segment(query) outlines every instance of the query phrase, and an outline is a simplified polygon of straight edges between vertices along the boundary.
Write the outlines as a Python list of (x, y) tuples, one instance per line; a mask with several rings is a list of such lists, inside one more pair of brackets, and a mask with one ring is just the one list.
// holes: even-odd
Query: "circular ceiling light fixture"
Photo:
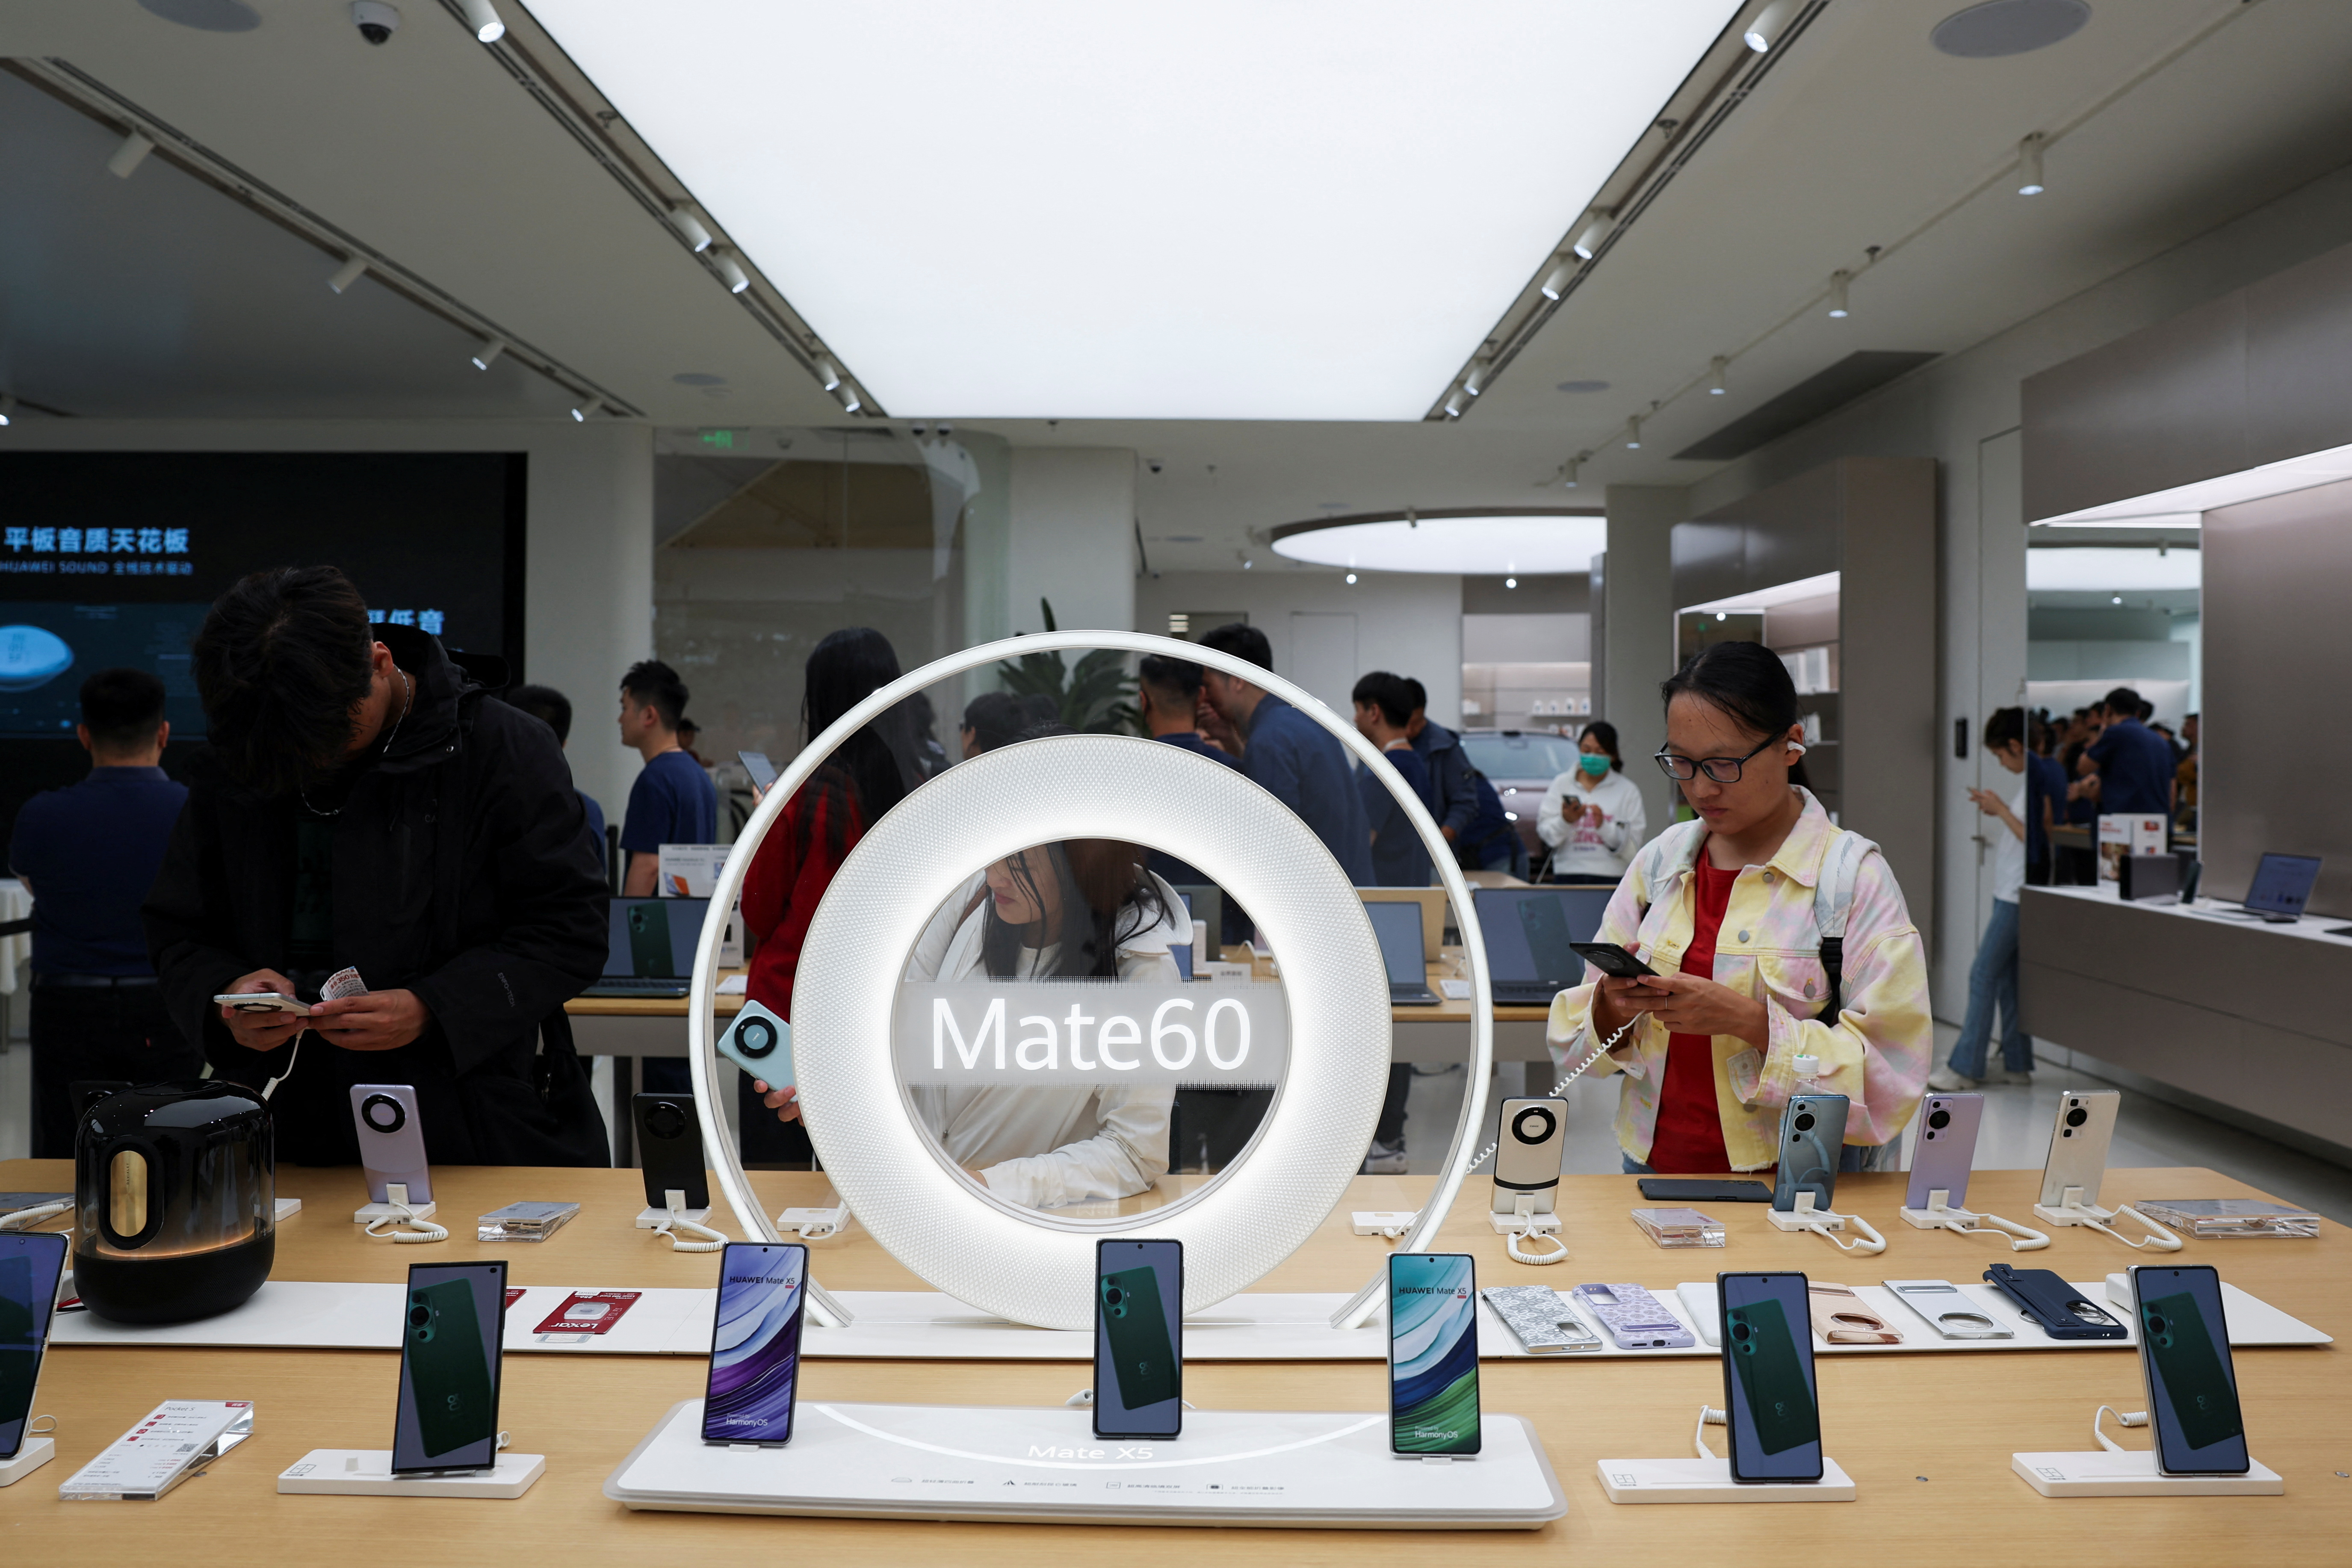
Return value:
[(1597, 510), (1486, 508), (1442, 510), (1336, 517), (1285, 525), (1272, 531), (1274, 552), (1300, 563), (1357, 570), (1493, 576), (1582, 573), (1589, 570), (1591, 557), (1606, 549), (1606, 521)]
[(2035, 51), (2067, 39), (2090, 22), (2093, 8), (2084, 0), (1988, 0), (1948, 16), (1931, 30), (1931, 43), (1938, 51), (1961, 58), (1997, 58)]

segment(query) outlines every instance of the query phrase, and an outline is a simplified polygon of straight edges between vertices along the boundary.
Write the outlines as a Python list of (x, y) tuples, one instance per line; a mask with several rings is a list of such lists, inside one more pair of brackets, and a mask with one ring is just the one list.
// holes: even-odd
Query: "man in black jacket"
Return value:
[[(170, 1013), (225, 1078), (255, 1086), (283, 1075), (273, 1100), (278, 1154), (296, 1163), (346, 1164), (359, 1161), (348, 1089), (356, 1082), (414, 1086), (429, 1159), (446, 1163), (606, 1165), (610, 1145), (561, 1008), (603, 970), (608, 900), (581, 803), (551, 731), (472, 685), (435, 638), (403, 626), (372, 626), (358, 589), (334, 567), (304, 567), (252, 574), (215, 603), (192, 648), (210, 737), (188, 768), (191, 794), (142, 913)], [(356, 969), (367, 994), (318, 1003), (310, 1016), (236, 1011), (213, 1003), (215, 994), (273, 992), (315, 1003), (322, 981), (345, 966)]]

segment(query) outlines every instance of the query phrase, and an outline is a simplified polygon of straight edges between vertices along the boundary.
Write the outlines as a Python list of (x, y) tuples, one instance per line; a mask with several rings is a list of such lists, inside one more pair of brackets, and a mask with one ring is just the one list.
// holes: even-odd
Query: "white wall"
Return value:
[(1014, 448), (1011, 455), (1009, 554), (1006, 587), (1010, 629), (1034, 632), (1045, 630), (1038, 600), (1049, 599), (1060, 628), (1131, 629), (1134, 623), (1136, 569), (1134, 455), (1125, 448)]
[[(529, 455), (524, 677), (565, 691), (576, 707), (570, 756), (579, 787), (602, 802), (615, 823), (640, 763), (619, 747), (612, 723), (620, 673), (652, 648), (652, 433), (649, 426), (614, 421), (582, 426), (570, 421), (131, 421), (27, 418), (0, 433), (8, 449), (98, 451), (520, 451)], [(322, 515), (318, 558), (334, 558), (333, 517)]]
[[(1166, 634), (1170, 612), (1239, 611), (1269, 637), (1276, 673), (1291, 679), (1297, 674), (1291, 640), (1293, 614), (1354, 616), (1357, 675), (1378, 668), (1419, 679), (1428, 691), (1431, 720), (1452, 729), (1461, 723), (1461, 579), (1455, 575), (1364, 573), (1351, 587), (1338, 574), (1271, 566), (1248, 572), (1173, 573), (1136, 582), (1133, 609), (1135, 629)], [(1315, 693), (1342, 717), (1351, 714), (1352, 676), (1344, 681), (1329, 680)], [(1209, 627), (1194, 626), (1194, 637)]]

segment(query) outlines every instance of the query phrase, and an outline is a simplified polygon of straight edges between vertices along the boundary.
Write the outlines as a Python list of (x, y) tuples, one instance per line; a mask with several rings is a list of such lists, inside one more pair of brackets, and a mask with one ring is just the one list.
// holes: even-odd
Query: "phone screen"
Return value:
[(2141, 1267), (2133, 1271), (2141, 1330), (2141, 1351), (2160, 1468), (2168, 1474), (2245, 1474), (2250, 1465), (2216, 1269), (2210, 1266)]
[(739, 751), (738, 757), (756, 788), (763, 793), (772, 787), (777, 776), (776, 771), (769, 757), (763, 752), (752, 751)]
[(1182, 1408), (1181, 1323), (1181, 1243), (1171, 1240), (1104, 1240), (1097, 1243), (1094, 1402), (1094, 1431), (1100, 1437), (1173, 1437), (1181, 1434)]
[(63, 1233), (20, 1233), (0, 1236), (0, 1459), (15, 1458), (21, 1450), (30, 1421), (37, 1378), (68, 1244)]
[(410, 1266), (392, 1465), (393, 1473), (491, 1468), (495, 1463), (507, 1266), (503, 1260), (481, 1263)]
[(723, 1248), (703, 1419), (703, 1440), (708, 1443), (784, 1444), (792, 1437), (796, 1405), (798, 1364), (804, 1312), (808, 1247), (800, 1244), (732, 1244)]
[(1718, 1274), (1730, 1470), (1734, 1481), (1817, 1480), (1823, 1474), (1807, 1279), (1802, 1273)]
[(1391, 1254), (1389, 1263), (1390, 1368), (1391, 1383), (1391, 1450), (1399, 1454), (1476, 1454), (1481, 1442), (1474, 1258), (1457, 1254)]

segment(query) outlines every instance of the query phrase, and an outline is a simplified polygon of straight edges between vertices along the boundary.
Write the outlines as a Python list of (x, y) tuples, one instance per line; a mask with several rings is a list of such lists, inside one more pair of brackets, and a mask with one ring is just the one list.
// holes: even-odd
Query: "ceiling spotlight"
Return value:
[(0, 428), (12, 425), (16, 400), (13, 395), (0, 393)]
[(1839, 270), (1832, 273), (1830, 280), (1828, 295), (1828, 316), (1836, 319), (1844, 319), (1849, 316), (1848, 289), (1851, 275), (1848, 271)]
[(816, 363), (816, 370), (824, 391), (833, 392), (842, 384), (843, 379), (842, 374), (836, 363), (828, 358), (820, 358)]
[(505, 341), (496, 337), (483, 339), (471, 356), (471, 362), (476, 369), (485, 371), (498, 359), (507, 347)]
[(1545, 298), (1556, 301), (1562, 299), (1569, 284), (1573, 279), (1577, 268), (1576, 262), (1564, 260), (1550, 272), (1540, 286), (1540, 291)]
[(1444, 412), (1450, 418), (1459, 418), (1464, 410), (1467, 395), (1461, 386), (1456, 386), (1450, 391), (1443, 405)]
[(1759, 54), (1767, 52), (1781, 40), (1789, 22), (1799, 8), (1797, 0), (1773, 0), (1749, 24), (1743, 33), (1744, 41), (1750, 49)]
[(347, 258), (342, 266), (333, 273), (328, 280), (328, 288), (339, 295), (345, 291), (367, 271), (367, 264), (364, 258), (354, 256)]
[(2111, 600), (2111, 604), (2115, 605), (2121, 605), (2124, 602), (2123, 598), (2120, 595), (2112, 596)]
[(1608, 216), (1596, 213), (1591, 221), (1574, 241), (1571, 247), (1575, 255), (1589, 261), (1607, 238), (1613, 226), (1612, 220)]
[(1726, 376), (1727, 366), (1727, 357), (1717, 355), (1711, 360), (1709, 393), (1715, 395), (1722, 395), (1727, 394)]
[(862, 399), (854, 386), (844, 382), (835, 394), (842, 403), (845, 412), (854, 415), (863, 408)]
[(1716, 615), (1716, 618), (1718, 623), (1727, 620), (1727, 612), (1718, 611)]
[(106, 165), (109, 172), (119, 178), (128, 179), (154, 148), (155, 142), (135, 128), (125, 138), (108, 160)]
[(709, 247), (713, 242), (711, 235), (689, 207), (679, 205), (669, 209), (668, 220), (676, 230), (689, 242), (692, 250), (698, 255)]
[(478, 41), (486, 45), (497, 42), (505, 35), (506, 27), (489, 0), (460, 0), (460, 6), (467, 24)]
[(2021, 139), (2019, 149), (2018, 175), (2018, 195), (2029, 196), (2042, 194), (2045, 188), (2043, 174), (2043, 151), (2046, 139), (2039, 132)]
[(602, 410), (601, 399), (591, 397), (571, 409), (571, 416), (575, 422), (583, 423)]
[(731, 254), (724, 250), (714, 249), (709, 253), (713, 258), (718, 270), (733, 294), (741, 294), (749, 289), (751, 279)]
[(1358, 580), (1357, 573), (1350, 572), (1346, 574), (1345, 583), (1351, 585), (1356, 584)]
[(1491, 366), (1483, 361), (1474, 364), (1463, 383), (1464, 390), (1474, 397), (1479, 395), (1491, 373)]
[(1505, 578), (1505, 585), (1507, 589), (1515, 590), (1517, 584), (1516, 576), (1512, 576)]
[(1253, 569), (1254, 563), (1251, 558), (1244, 556), (1242, 564), (1243, 570), (1247, 571)]
[(1561, 470), (1563, 488), (1578, 488), (1580, 467), (1583, 458), (1580, 457), (1569, 459), (1563, 465)]
[(1628, 434), (1625, 443), (1626, 447), (1630, 449), (1639, 449), (1642, 445), (1641, 435), (1642, 416), (1637, 415), (1629, 418)]

